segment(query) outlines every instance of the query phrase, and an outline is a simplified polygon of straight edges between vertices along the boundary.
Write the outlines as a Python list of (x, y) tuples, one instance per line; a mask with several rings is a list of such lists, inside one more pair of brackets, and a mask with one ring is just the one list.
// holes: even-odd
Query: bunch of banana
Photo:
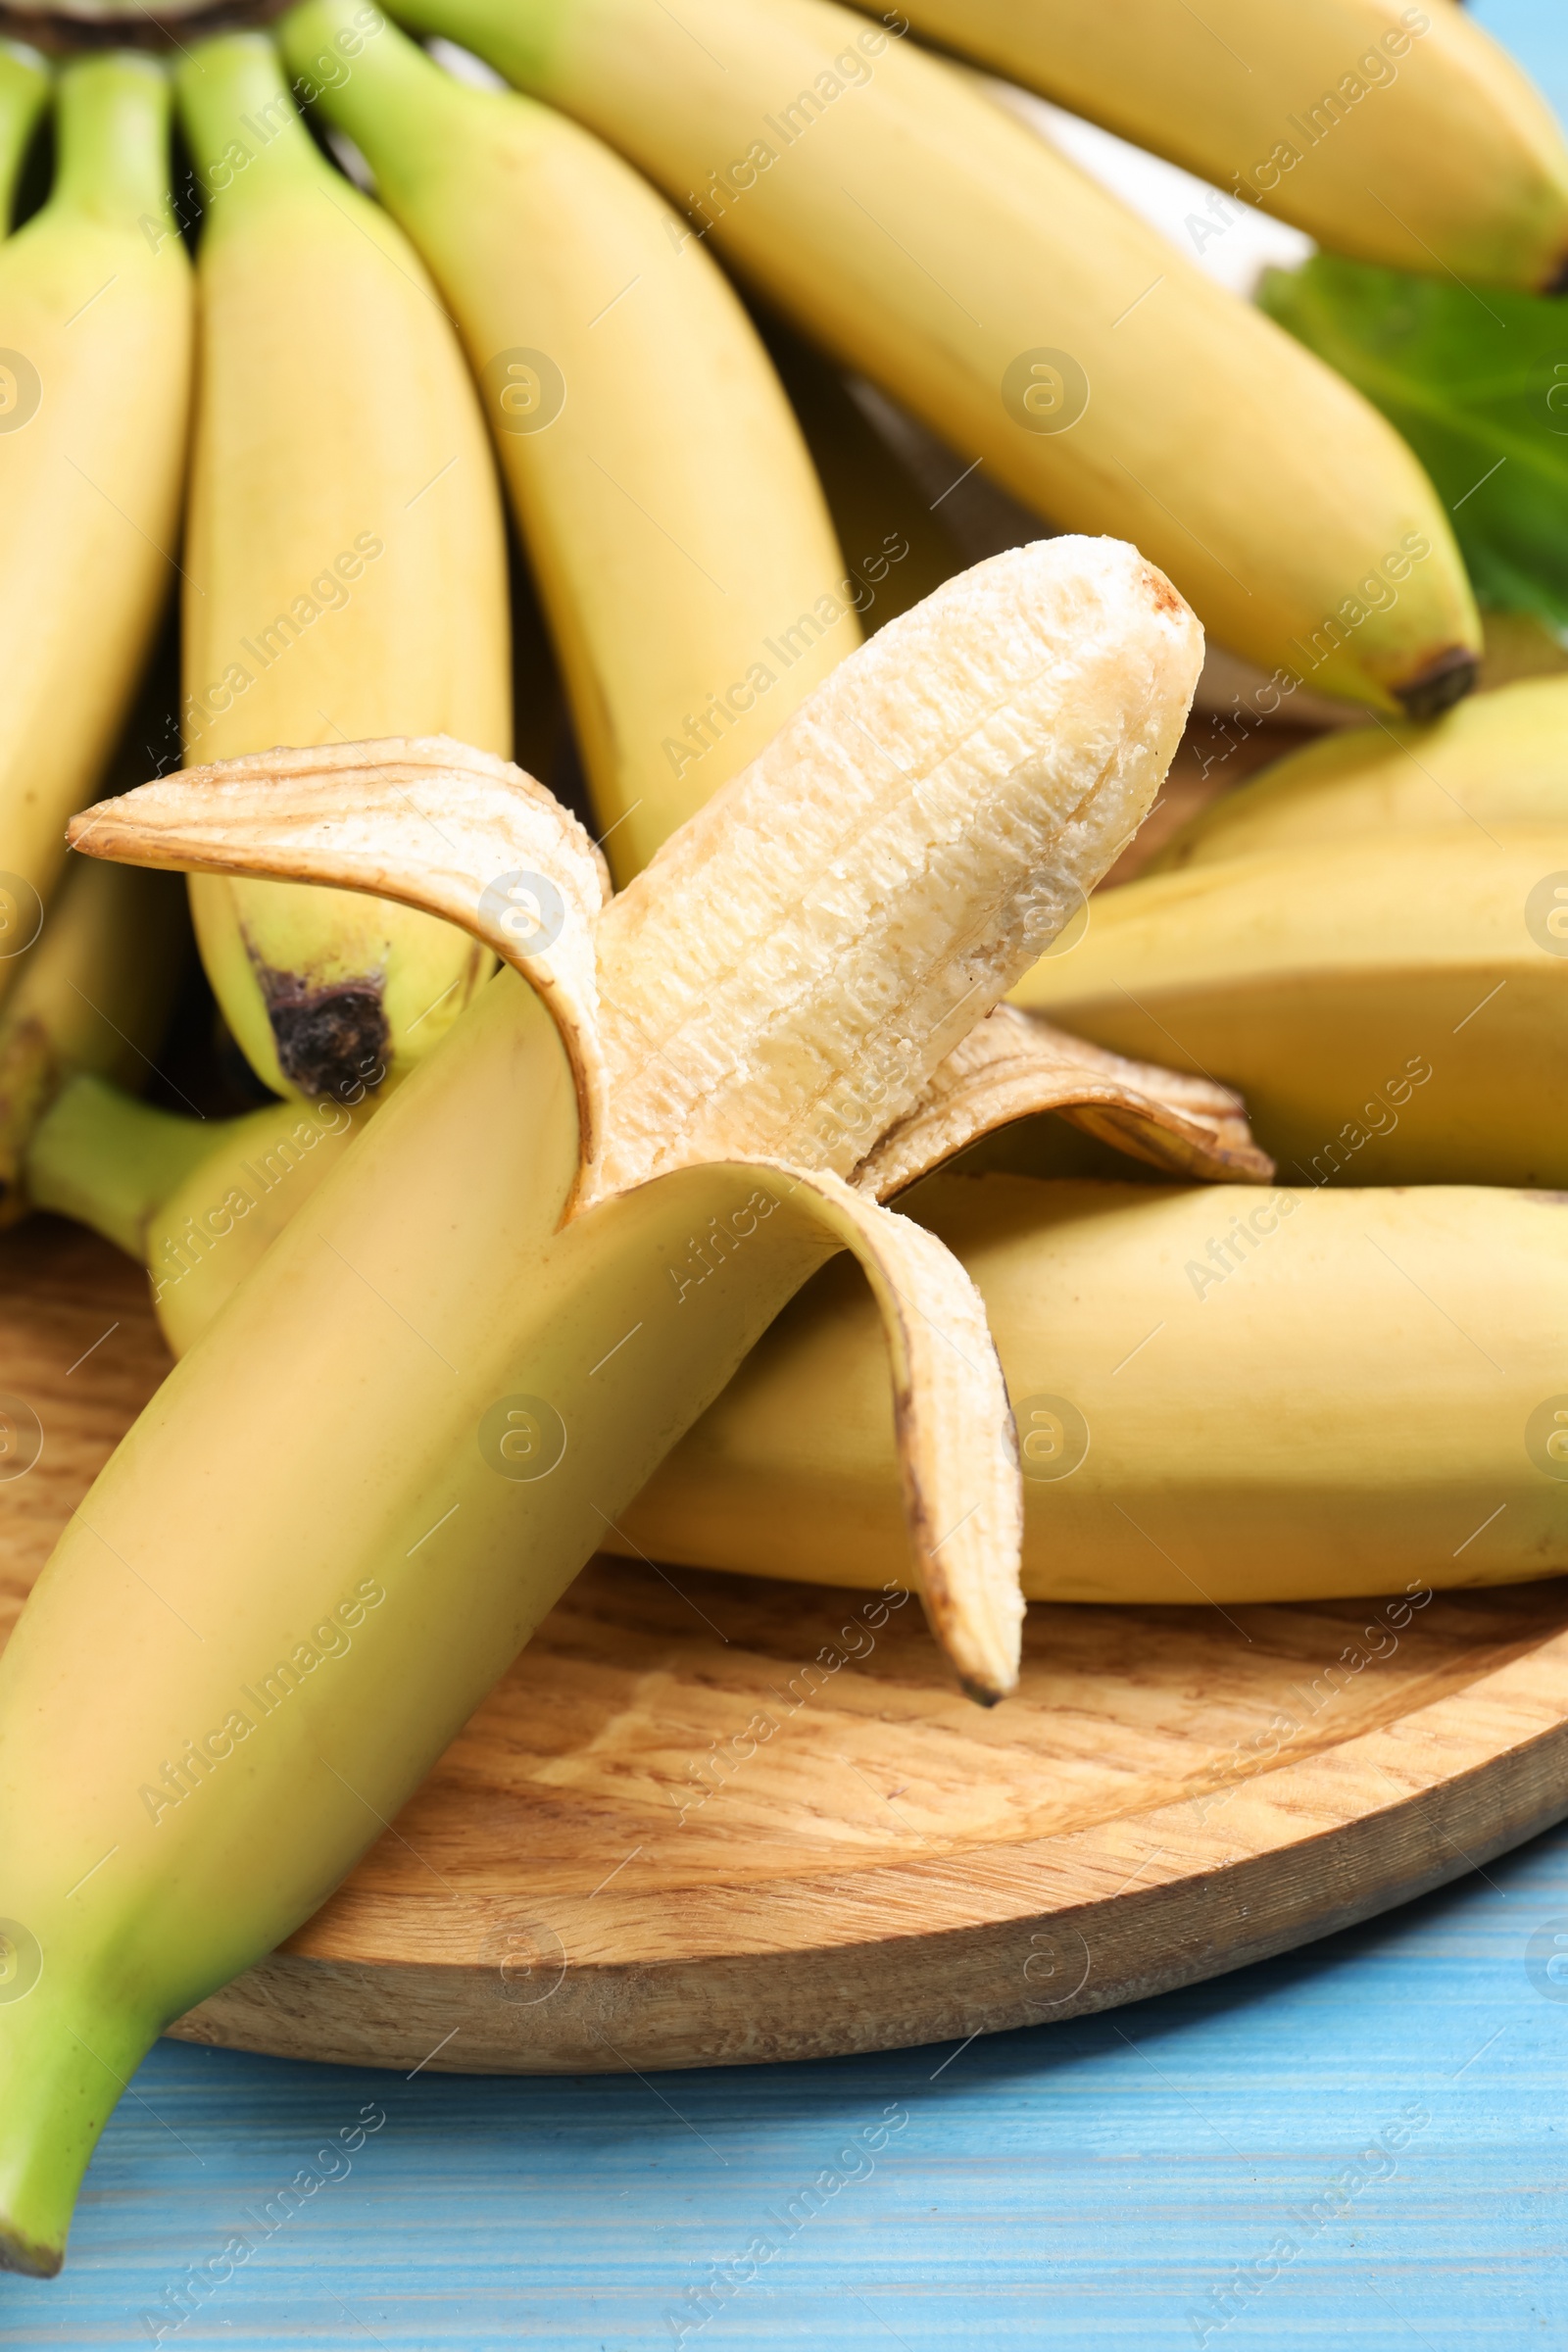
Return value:
[[(808, 1275), (842, 1247), (864, 1263), (884, 1312), (901, 1398), (901, 1456), (914, 1570), (933, 1625), (967, 1689), (991, 1700), (1014, 1679), (1018, 1635), (1019, 1481), (1005, 1396), (978, 1294), (942, 1244), (849, 1181), (886, 1129), (926, 1107), (941, 1067), (1066, 918), (1151, 803), (1178, 738), (1201, 660), (1200, 632), (1166, 581), (1125, 546), (1066, 539), (1015, 552), (951, 583), (840, 664), (758, 760), (685, 825), (649, 869), (608, 906), (603, 860), (548, 793), (476, 750), (420, 742), (266, 755), (151, 786), (99, 811), (93, 847), (141, 861), (312, 878), (403, 897), (484, 931), (513, 964), (381, 1111), (139, 1420), (74, 1518), (0, 1662), (0, 1824), (11, 1937), (31, 1987), (0, 2008), (0, 2241), (13, 2268), (58, 2269), (76, 2182), (119, 2087), (161, 2028), (274, 1944), (314, 1909), (399, 1806), (600, 1539)], [(523, 867), (551, 886), (561, 920), (547, 948), (523, 951), (498, 914), (493, 878)], [(447, 844), (431, 865), (416, 799), (439, 786)]]
[(1471, 1183), (1553, 1187), (1568, 1184), (1568, 1128), (1561, 1111), (1568, 1070), (1568, 828), (1483, 827), (1478, 821), (1426, 832), (1366, 834), (1348, 849), (1292, 848), (1141, 878), (1093, 901), (1087, 933), (1069, 953), (1041, 960), (1012, 1001), (1118, 1053), (1208, 1075), (1242, 1090), (1257, 1139), (1291, 1184)]
[(43, 56), (24, 43), (0, 37), (0, 236), (9, 226), (17, 182), (30, 142), (48, 98), (49, 83), (48, 69)]
[[(0, 1224), (11, 1222), (30, 1205), (54, 1205), (33, 1197), (24, 1175), (32, 1139), (64, 1088), (96, 1078), (140, 1087), (166, 1027), (190, 942), (176, 887), (164, 876), (74, 858), (47, 910), (39, 938), (27, 952), (0, 1013)], [(104, 1179), (114, 1181), (113, 1162), (104, 1161)]]
[(729, 283), (648, 184), (588, 133), (533, 101), (461, 84), (384, 21), (368, 37), (358, 0), (311, 0), (280, 27), (297, 87), (366, 155), (382, 200), (418, 249), (462, 333), (556, 644), (600, 828), (616, 880), (629, 881), (681, 820), (761, 749), (799, 702), (860, 638), (855, 610), (864, 593), (846, 570), (804, 442), (767, 357)]
[(1343, 844), (1354, 854), (1374, 835), (1449, 827), (1471, 840), (1508, 828), (1568, 829), (1568, 677), (1529, 678), (1475, 696), (1429, 725), (1378, 724), (1329, 734), (1285, 757), (1192, 818), (1144, 868), (1145, 875), (1236, 858)]
[[(185, 560), (183, 719), (187, 760), (206, 761), (276, 744), (308, 746), (398, 733), (451, 732), (494, 754), (511, 750), (509, 618), (503, 519), (481, 416), (459, 347), (419, 262), (392, 220), (330, 167), (303, 127), (267, 37), (240, 32), (204, 43), (177, 73), (180, 119), (207, 206), (200, 247), (201, 361)], [(406, 906), (214, 875), (194, 881), (191, 900), (204, 962), (229, 1025), (258, 1074), (279, 1095), (344, 1095), (410, 1066), (438, 1044), (491, 969), (492, 957), (465, 934)], [(429, 854), (445, 855), (440, 809), (424, 808)]]
[[(0, 992), (14, 978), (63, 866), (65, 820), (89, 798), (116, 739), (173, 579), (190, 375), (190, 273), (168, 211), (169, 85), (161, 67), (142, 56), (107, 55), (65, 68), (56, 92), (57, 173), (47, 204), (0, 246)], [(12, 109), (15, 122), (37, 104), (31, 79)]]
[(1209, 278), (948, 66), (827, 0), (692, 0), (677, 13), (650, 0), (403, 0), (397, 13), (422, 31), (446, 34), (621, 149), (683, 209), (690, 245), (706, 241), (845, 363), (877, 382), (952, 443), (1028, 505), (1064, 526), (1130, 537), (1172, 575), (1218, 639), (1265, 667), (1377, 708), (1426, 716), (1469, 689), (1481, 641), (1479, 621), (1446, 514), (1405, 445), (1347, 384)]
[(1336, 250), (1408, 271), (1457, 274), (1529, 290), (1559, 291), (1568, 269), (1568, 151), (1549, 106), (1504, 52), (1448, 0), (1427, 7), (1396, 0), (1297, 0), (1260, 12), (1253, 0), (1208, 0), (1200, 15), (1176, 0), (911, 0), (904, 13), (918, 32), (1196, 172), (1222, 191), (1195, 224), (1220, 236), (1246, 204), (1266, 208)]
[[(1562, 1466), (1548, 1448), (1564, 1380), (1562, 1335), (1568, 1319), (1568, 1200), (1482, 1187), (1362, 1190), (1175, 1188), (989, 1176), (936, 1178), (900, 1204), (958, 1256), (984, 1298), (1017, 1421), (1024, 1476), (1023, 1590), (1030, 1599), (1148, 1603), (1256, 1602), (1535, 1578), (1568, 1569)], [(794, 1301), (606, 1540), (606, 1546), (666, 1561), (859, 1586), (906, 1581), (893, 1411), (874, 1308), (851, 1269), (832, 1265)]]

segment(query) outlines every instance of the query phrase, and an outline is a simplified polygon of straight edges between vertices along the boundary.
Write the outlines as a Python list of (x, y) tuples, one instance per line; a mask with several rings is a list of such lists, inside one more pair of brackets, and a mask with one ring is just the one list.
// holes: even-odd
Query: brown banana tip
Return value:
[(9, 2272), (40, 2278), (51, 2278), (60, 2273), (64, 2259), (64, 2248), (37, 2243), (0, 2223), (0, 2272)]
[(1554, 266), (1541, 284), (1539, 291), (1543, 296), (1556, 296), (1568, 293), (1568, 254), (1565, 254)]
[(960, 1687), (967, 1697), (977, 1704), (988, 1709), (1000, 1703), (1009, 1692), (992, 1683), (981, 1683), (960, 1675)]
[(1436, 718), (1469, 694), (1477, 683), (1481, 658), (1469, 648), (1455, 645), (1447, 648), (1428, 662), (1418, 673), (1401, 686), (1392, 689), (1409, 719), (1420, 721)]

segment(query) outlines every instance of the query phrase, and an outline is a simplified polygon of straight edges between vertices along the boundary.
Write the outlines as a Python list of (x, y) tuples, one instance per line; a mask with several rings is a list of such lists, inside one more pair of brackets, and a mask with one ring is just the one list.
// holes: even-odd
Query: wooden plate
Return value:
[[(400, 1818), (335, 1897), (288, 1944), (173, 2029), (189, 2037), (297, 2057), (459, 2071), (577, 2072), (795, 2058), (934, 2041), (1102, 2008), (1214, 1974), (1322, 1935), (1462, 1874), (1568, 1813), (1568, 1581), (1431, 1600), (1217, 1609), (1031, 1608), (1022, 1692), (987, 1715), (946, 1686), (912, 1604), (889, 1611), (874, 1596), (600, 1560), (585, 1574)], [(0, 1490), (0, 1565), (8, 1629), (60, 1526), (166, 1364), (137, 1271), (88, 1236), (44, 1221), (0, 1240), (0, 1386), (29, 1402), (45, 1430), (37, 1467)]]

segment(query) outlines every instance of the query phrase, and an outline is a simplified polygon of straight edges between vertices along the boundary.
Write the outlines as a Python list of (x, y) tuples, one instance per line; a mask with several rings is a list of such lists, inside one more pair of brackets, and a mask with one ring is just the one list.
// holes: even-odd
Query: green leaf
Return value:
[(1319, 254), (1295, 272), (1268, 271), (1258, 298), (1271, 317), (1361, 390), (1404, 436), (1424, 464), (1448, 511), (1478, 596), (1494, 609), (1530, 612), (1555, 626), (1568, 625), (1568, 301), (1469, 288)]

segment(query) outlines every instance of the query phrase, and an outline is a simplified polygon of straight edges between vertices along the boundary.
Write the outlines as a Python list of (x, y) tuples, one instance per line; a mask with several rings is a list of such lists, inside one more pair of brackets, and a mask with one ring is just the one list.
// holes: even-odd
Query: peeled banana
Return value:
[(1428, 725), (1381, 724), (1329, 734), (1285, 757), (1191, 818), (1142, 871), (1147, 875), (1233, 858), (1345, 844), (1352, 855), (1372, 834), (1447, 828), (1475, 841), (1499, 828), (1568, 828), (1568, 677), (1528, 678), (1475, 696)]
[[(187, 761), (195, 763), (279, 743), (306, 746), (388, 734), (451, 731), (492, 753), (512, 748), (505, 535), (490, 452), (460, 349), (418, 260), (393, 222), (325, 162), (298, 118), (267, 36), (237, 32), (202, 43), (177, 72), (181, 120), (208, 203), (199, 255), (202, 313), (201, 371), (185, 561), (183, 718)], [(283, 1096), (344, 1095), (407, 1068), (440, 1042), (492, 965), (472, 939), (415, 910), (352, 896), (204, 875), (191, 888), (203, 959), (230, 1027), (259, 1076)], [(441, 811), (422, 810), (430, 853), (442, 855)]]
[(1560, 291), (1568, 269), (1568, 149), (1550, 106), (1504, 51), (1448, 0), (1409, 7), (1400, 0), (1291, 0), (1290, 7), (1259, 10), (1254, 0), (1207, 0), (1200, 16), (1176, 0), (913, 0), (904, 13), (916, 30), (1213, 181), (1222, 196), (1196, 207), (1187, 228), (1199, 252), (1235, 222), (1243, 205), (1263, 206), (1335, 250), (1412, 272), (1450, 273), (1527, 290)]
[(1342, 850), (1292, 849), (1142, 878), (1091, 901), (1087, 932), (1067, 953), (1046, 956), (1014, 992), (1013, 1002), (1115, 1052), (1213, 1077), (1242, 1091), (1256, 1138), (1290, 1184), (1458, 1183), (1562, 1187), (1568, 1178), (1568, 830), (1453, 824), (1438, 832), (1363, 835)]
[[(116, 2094), (155, 2034), (307, 1917), (391, 1816), (625, 1504), (809, 1272), (842, 1246), (861, 1256), (885, 1309), (899, 1387), (907, 1517), (927, 1610), (967, 1688), (994, 1697), (1016, 1672), (1019, 1497), (1010, 1421), (977, 1294), (940, 1243), (845, 1180), (1064, 918), (1150, 804), (1179, 736), (1202, 656), (1199, 628), (1166, 582), (1127, 547), (1063, 539), (1004, 556), (953, 582), (848, 659), (766, 749), (608, 906), (603, 861), (546, 793), (495, 760), (441, 742), (273, 754), (153, 785), (100, 812), (94, 846), (153, 862), (286, 873), (400, 893), (484, 927), (532, 987), (505, 974), (385, 1106), (153, 1401), (75, 1514), (0, 1661), (0, 1808), (11, 1938), (29, 1989), (0, 2007), (0, 2243), (12, 2268), (58, 2269), (78, 2178)], [(524, 864), (556, 890), (562, 922), (547, 951), (524, 954), (486, 897), (490, 875)], [(431, 867), (408, 793), (440, 783), (451, 847)]]
[(161, 67), (141, 55), (111, 54), (67, 66), (56, 92), (57, 171), (47, 204), (0, 247), (0, 993), (15, 976), (64, 864), (66, 819), (90, 797), (113, 746), (176, 573), (176, 533), (189, 398), (191, 319), (190, 272), (169, 212), (170, 87)]
[(622, 150), (683, 209), (689, 239), (705, 241), (843, 361), (875, 380), (956, 447), (955, 480), (973, 459), (1018, 498), (1063, 526), (1128, 537), (1169, 573), (1222, 644), (1323, 692), (1420, 716), (1447, 706), (1474, 683), (1480, 623), (1446, 516), (1409, 449), (1349, 386), (1173, 251), (1170, 245), (939, 60), (824, 0), (401, 0), (403, 21), (462, 43)]
[(357, 0), (308, 0), (279, 28), (288, 61), (324, 119), (351, 135), (374, 172), (378, 193), (419, 251), (462, 331), (557, 647), (605, 850), (618, 882), (629, 881), (681, 820), (761, 749), (801, 700), (860, 638), (855, 608), (865, 592), (848, 573), (797, 424), (755, 330), (720, 271), (650, 186), (588, 132), (529, 99), (472, 89), (444, 73), (390, 24), (367, 37)]
[(0, 236), (9, 226), (17, 181), (32, 136), (49, 95), (48, 65), (40, 53), (24, 43), (0, 37)]
[[(1524, 1580), (1568, 1569), (1568, 1450), (1552, 1445), (1565, 1378), (1561, 1338), (1568, 1321), (1568, 1200), (1497, 1189), (1175, 1188), (990, 1176), (934, 1178), (900, 1204), (957, 1254), (984, 1297), (1018, 1425), (1024, 1483), (1023, 1591), (1032, 1599), (1155, 1604), (1250, 1603)], [(874, 1308), (854, 1269), (835, 1262), (803, 1291), (621, 1519), (606, 1546), (674, 1562), (864, 1587), (906, 1581), (892, 1402)]]

